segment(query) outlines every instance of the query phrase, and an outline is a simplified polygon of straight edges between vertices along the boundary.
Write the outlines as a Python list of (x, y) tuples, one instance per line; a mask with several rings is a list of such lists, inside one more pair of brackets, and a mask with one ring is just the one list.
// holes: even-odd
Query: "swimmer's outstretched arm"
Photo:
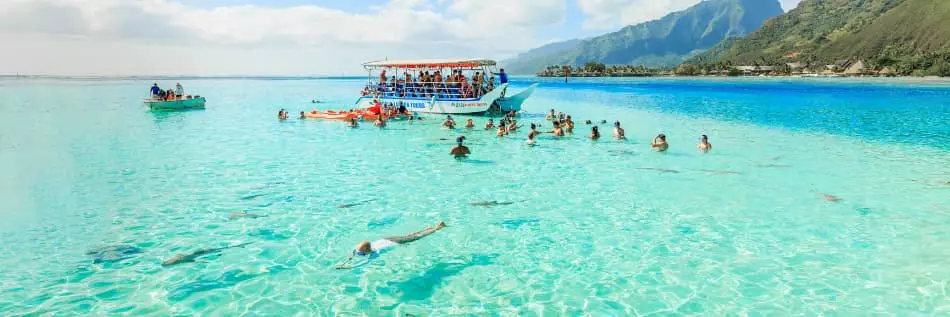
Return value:
[(334, 269), (351, 269), (354, 267), (347, 265), (353, 258), (353, 256), (352, 254), (348, 256), (347, 256), (345, 260), (344, 260), (339, 264), (335, 266), (334, 265)]
[(360, 263), (354, 265), (350, 265), (350, 261), (355, 257), (352, 255), (350, 255), (343, 261), (339, 264), (334, 267), (334, 269), (340, 270), (345, 269), (352, 269), (366, 264), (369, 263), (369, 259), (366, 260)]

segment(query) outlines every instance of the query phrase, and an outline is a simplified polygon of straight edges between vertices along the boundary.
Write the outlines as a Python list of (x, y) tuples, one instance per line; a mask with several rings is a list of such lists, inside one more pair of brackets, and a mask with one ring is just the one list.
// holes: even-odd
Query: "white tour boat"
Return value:
[[(481, 59), (434, 59), (430, 60), (376, 61), (362, 64), (369, 74), (369, 80), (356, 104), (357, 108), (368, 108), (374, 106), (377, 102), (397, 107), (404, 106), (411, 112), (447, 114), (472, 114), (493, 111), (501, 112), (520, 111), (522, 103), (531, 95), (537, 84), (533, 84), (527, 89), (517, 94), (507, 96), (508, 82), (502, 83), (493, 79), (496, 75), (501, 79), (501, 73), (495, 73), (496, 61)], [(476, 81), (476, 77), (483, 77), (482, 81)]]

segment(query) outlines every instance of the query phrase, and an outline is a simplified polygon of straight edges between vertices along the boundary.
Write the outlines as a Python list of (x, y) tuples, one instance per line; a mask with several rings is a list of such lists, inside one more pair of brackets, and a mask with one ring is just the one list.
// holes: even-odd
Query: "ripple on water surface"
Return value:
[[(950, 305), (945, 287), (950, 276), (946, 247), (950, 212), (947, 136), (948, 98), (947, 87), (818, 82), (580, 80), (567, 85), (545, 82), (528, 103), (521, 122), (547, 125), (542, 113), (553, 107), (571, 114), (577, 123), (574, 134), (562, 139), (543, 134), (532, 148), (525, 144), (527, 130), (501, 139), (482, 129), (443, 131), (435, 114), (417, 122), (394, 122), (388, 129), (347, 128), (338, 122), (274, 119), (276, 109), (305, 110), (316, 95), (330, 108), (345, 108), (362, 82), (351, 80), (195, 80), (186, 86), (210, 98), (205, 111), (151, 112), (141, 109), (139, 92), (151, 82), (105, 81), (7, 81), (0, 83), (0, 104), (12, 114), (0, 117), (0, 199), (7, 207), (0, 229), (0, 315), (295, 315), (585, 315), (942, 315)], [(449, 226), (422, 240), (396, 248), (354, 270), (333, 270), (358, 242), (414, 232), (444, 220)], [(629, 141), (585, 139), (593, 125), (609, 137), (611, 124), (583, 124), (586, 119), (623, 122)], [(201, 257), (192, 262), (162, 267), (162, 262), (180, 254), (252, 242)], [(475, 154), (458, 162), (447, 153), (460, 133)], [(658, 133), (668, 135), (669, 153), (651, 152), (649, 142)], [(715, 150), (702, 156), (694, 148), (698, 135), (709, 134)]]

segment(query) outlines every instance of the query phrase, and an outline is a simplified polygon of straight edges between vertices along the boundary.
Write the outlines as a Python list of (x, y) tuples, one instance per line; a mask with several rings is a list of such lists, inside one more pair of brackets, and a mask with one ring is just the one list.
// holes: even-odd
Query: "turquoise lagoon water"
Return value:
[[(950, 86), (940, 82), (674, 79), (545, 81), (526, 106), (522, 122), (544, 122), (542, 113), (553, 107), (571, 114), (578, 123), (575, 134), (558, 140), (544, 135), (533, 148), (524, 145), (525, 132), (501, 140), (483, 129), (442, 131), (435, 116), (416, 123), (395, 122), (382, 131), (365, 125), (353, 130), (329, 121), (276, 120), (277, 109), (310, 110), (313, 97), (329, 102), (317, 108), (349, 108), (362, 82), (358, 80), (186, 80), (185, 87), (210, 99), (206, 111), (150, 112), (140, 102), (151, 81), (121, 80), (6, 80), (0, 81), (0, 307), (0, 315), (247, 315), (251, 316), (370, 315), (708, 316), (924, 316), (950, 314), (950, 239), (950, 129)], [(444, 219), (450, 227), (420, 241), (393, 250), (366, 266), (348, 271), (331, 269), (359, 242), (418, 230)], [(586, 141), (587, 120), (621, 120), (630, 141)], [(164, 267), (160, 263), (180, 252), (252, 242), (193, 263)], [(460, 163), (446, 154), (458, 134), (466, 135), (474, 156)], [(666, 133), (672, 148), (666, 155), (648, 151), (655, 134)], [(704, 156), (695, 152), (698, 135), (708, 134), (715, 150)], [(228, 220), (228, 212), (262, 213), (266, 218)], [(487, 199), (515, 203), (488, 208), (467, 205)], [(99, 256), (86, 251), (117, 245), (127, 246)], [(338, 204), (377, 200), (342, 210)], [(840, 198), (839, 203), (822, 200), (823, 192)]]

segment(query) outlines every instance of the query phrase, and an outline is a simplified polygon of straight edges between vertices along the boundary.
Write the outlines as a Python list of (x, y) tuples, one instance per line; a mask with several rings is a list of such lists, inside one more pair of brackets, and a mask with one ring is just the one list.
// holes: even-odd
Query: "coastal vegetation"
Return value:
[(502, 62), (508, 72), (515, 74), (533, 74), (537, 72), (549, 72), (548, 65), (570, 65), (579, 69), (587, 62), (595, 62), (610, 65), (640, 65), (657, 68), (671, 68), (679, 64), (687, 58), (714, 46), (724, 39), (744, 35), (757, 29), (768, 19), (783, 13), (778, 0), (708, 0), (682, 11), (672, 13), (660, 19), (625, 27), (615, 32), (583, 40), (574, 40), (549, 44), (521, 54), (513, 59)]
[[(540, 76), (569, 76), (573, 77), (679, 75), (687, 76), (706, 75), (726, 76), (759, 75), (779, 76), (812, 74), (834, 76), (950, 76), (950, 27), (944, 26), (950, 15), (950, 1), (942, 0), (803, 0), (798, 7), (765, 22), (760, 28), (744, 36), (738, 32), (727, 32), (721, 41), (703, 50), (697, 49), (676, 66), (666, 63), (655, 63), (637, 58), (621, 58), (625, 56), (640, 56), (633, 52), (609, 49), (609, 47), (629, 47), (614, 33), (580, 42), (580, 46), (600, 43), (598, 52), (612, 52), (603, 54), (576, 54), (550, 62), (550, 54), (559, 50), (547, 50), (545, 54), (535, 55), (535, 62), (549, 64), (536, 74)], [(687, 10), (644, 25), (654, 26), (673, 17), (684, 17), (704, 4), (711, 6), (730, 4), (749, 8), (747, 1), (723, 2), (708, 1)], [(677, 45), (677, 39), (655, 37), (650, 47), (668, 47)]]
[(602, 63), (590, 61), (585, 63), (582, 67), (573, 67), (569, 65), (551, 65), (535, 75), (542, 77), (641, 77), (654, 76), (664, 74), (664, 69), (648, 68), (641, 65), (636, 66), (632, 65), (612, 65), (608, 66)]
[(711, 71), (722, 71), (734, 65), (770, 66), (788, 73), (798, 72), (811, 73), (834, 73), (860, 62), (863, 69), (855, 71), (852, 75), (863, 74), (914, 76), (950, 76), (950, 29), (945, 24), (950, 15), (950, 1), (940, 0), (804, 0), (795, 9), (765, 23), (762, 28), (740, 39), (728, 39), (709, 50), (687, 60), (684, 64)]

